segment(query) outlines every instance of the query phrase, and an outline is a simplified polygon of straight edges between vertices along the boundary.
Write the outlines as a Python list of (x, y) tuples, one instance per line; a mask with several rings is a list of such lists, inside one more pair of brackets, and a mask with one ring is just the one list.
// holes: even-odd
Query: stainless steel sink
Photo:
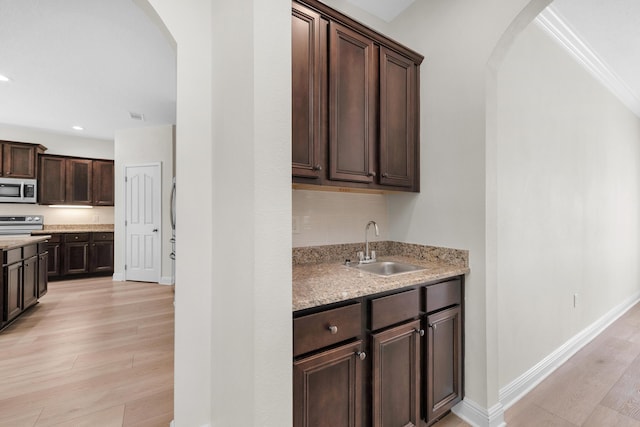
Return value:
[(392, 276), (400, 274), (418, 271), (427, 269), (425, 267), (390, 261), (382, 261), (363, 264), (353, 264), (351, 267), (381, 276)]

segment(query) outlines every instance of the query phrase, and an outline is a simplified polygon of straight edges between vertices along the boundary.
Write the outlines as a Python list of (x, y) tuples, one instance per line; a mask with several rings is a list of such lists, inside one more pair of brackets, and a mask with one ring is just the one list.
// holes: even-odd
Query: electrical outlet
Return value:
[(295, 234), (300, 234), (300, 218), (297, 216), (293, 216), (292, 219), (292, 233)]
[(93, 223), (98, 223), (99, 221), (99, 215), (94, 215), (93, 218)]

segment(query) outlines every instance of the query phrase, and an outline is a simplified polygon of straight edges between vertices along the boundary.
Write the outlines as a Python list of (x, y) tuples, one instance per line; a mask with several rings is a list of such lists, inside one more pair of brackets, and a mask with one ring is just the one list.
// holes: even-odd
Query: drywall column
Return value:
[(213, 201), (213, 141), (212, 122), (213, 106), (212, 83), (213, 69), (212, 2), (208, 0), (187, 0), (179, 2), (168, 0), (148, 0), (153, 9), (143, 0), (138, 0), (139, 4), (148, 11), (152, 17), (155, 12), (160, 25), (164, 24), (177, 45), (177, 112), (176, 135), (176, 175), (181, 189), (177, 192), (178, 222), (177, 226), (178, 238), (176, 244), (176, 276), (174, 418), (176, 427), (195, 427), (211, 425), (212, 391), (211, 361), (212, 357), (211, 335), (212, 327), (213, 264)]
[(276, 0), (267, 2), (256, 0), (223, 1), (189, 0), (180, 3), (170, 0), (149, 0), (175, 39), (178, 49), (178, 85), (176, 150), (178, 191), (178, 239), (176, 271), (176, 303), (175, 422), (177, 427), (246, 425), (279, 426), (291, 425), (291, 234), (290, 131), (291, 127), (290, 0)]

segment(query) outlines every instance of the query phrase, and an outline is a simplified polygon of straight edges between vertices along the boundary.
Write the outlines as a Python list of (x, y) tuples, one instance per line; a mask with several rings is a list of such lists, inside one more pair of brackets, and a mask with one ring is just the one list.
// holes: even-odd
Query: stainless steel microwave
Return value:
[(0, 203), (36, 203), (37, 199), (37, 181), (34, 179), (28, 179), (8, 178), (0, 177)]

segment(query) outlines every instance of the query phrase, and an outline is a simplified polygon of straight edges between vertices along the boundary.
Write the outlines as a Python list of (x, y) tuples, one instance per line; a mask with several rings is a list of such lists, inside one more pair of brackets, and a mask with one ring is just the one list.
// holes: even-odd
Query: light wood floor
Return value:
[[(640, 427), (640, 304), (637, 304), (595, 339), (576, 354), (522, 399), (506, 411), (505, 420), (509, 426), (526, 427), (551, 426), (566, 427), (580, 426), (591, 427)], [(468, 425), (452, 414), (451, 414), (434, 426), (439, 427), (459, 427)]]
[(149, 426), (168, 426), (173, 417), (173, 365), (174, 319), (173, 294), (170, 286), (133, 282), (114, 282), (108, 277), (49, 283), (49, 291), (36, 306), (0, 334), (0, 427), (65, 426), (72, 427)]

